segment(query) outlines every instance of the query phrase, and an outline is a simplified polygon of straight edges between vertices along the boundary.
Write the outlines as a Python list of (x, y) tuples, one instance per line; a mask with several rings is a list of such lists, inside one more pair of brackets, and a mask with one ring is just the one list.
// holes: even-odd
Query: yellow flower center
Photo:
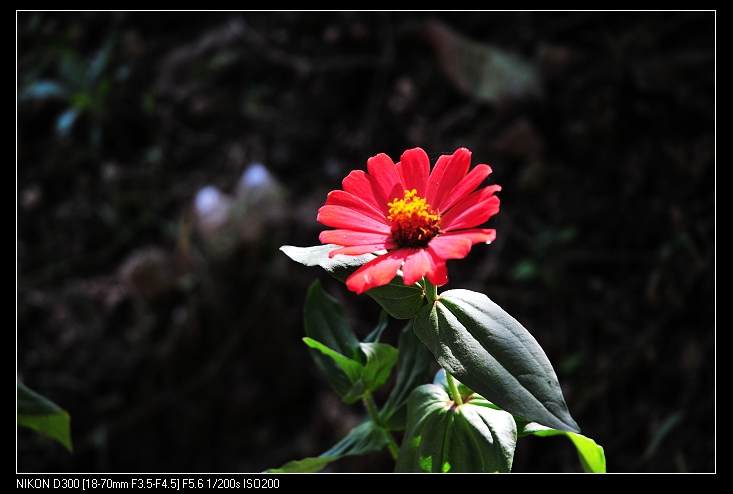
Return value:
[(395, 198), (393, 202), (388, 203), (389, 209), (388, 218), (391, 222), (391, 229), (392, 237), (399, 246), (406, 247), (423, 247), (427, 246), (428, 241), (437, 235), (440, 229), (440, 213), (434, 211), (424, 198), (417, 196), (417, 190), (404, 190), (404, 199)]

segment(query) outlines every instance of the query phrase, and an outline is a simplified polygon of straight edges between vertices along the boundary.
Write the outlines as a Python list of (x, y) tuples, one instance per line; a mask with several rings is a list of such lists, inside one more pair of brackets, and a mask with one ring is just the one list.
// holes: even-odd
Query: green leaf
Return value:
[(417, 335), (433, 353), (441, 367), (472, 389), (502, 409), (526, 419), (560, 430), (579, 432), (579, 428), (569, 413), (556, 374), (542, 348), (523, 326), (483, 294), (465, 290), (450, 290), (441, 294), (438, 302), (421, 310), (414, 319), (414, 328)]
[(429, 380), (430, 357), (424, 346), (414, 332), (411, 320), (402, 331), (399, 341), (399, 354), (397, 364), (397, 371), (395, 384), (380, 414), (382, 422), (391, 430), (401, 430), (405, 428), (407, 416), (407, 405), (410, 394), (416, 387)]
[(402, 277), (399, 273), (389, 284), (373, 288), (365, 292), (368, 295), (378, 303), (393, 317), (397, 319), (408, 319), (413, 317), (420, 309), (424, 304), (425, 299), (423, 288), (418, 285), (405, 286)]
[(306, 336), (303, 340), (310, 348), (317, 350), (324, 355), (330, 357), (335, 362), (348, 378), (351, 384), (357, 382), (361, 377), (363, 370), (363, 365), (359, 362), (332, 350), (321, 343)]
[[(280, 250), (293, 260), (307, 266), (320, 266), (341, 282), (345, 282), (348, 277), (360, 267), (376, 257), (373, 253), (359, 256), (351, 256), (339, 255), (329, 258), (329, 252), (339, 247), (337, 245), (326, 245), (307, 247), (281, 246)], [(397, 319), (409, 319), (417, 313), (424, 303), (425, 298), (422, 287), (418, 285), (405, 286), (402, 278), (399, 274), (387, 285), (373, 288), (365, 292), (384, 308), (391, 316)]]
[(366, 363), (363, 370), (361, 379), (365, 384), (367, 391), (373, 391), (381, 387), (389, 377), (394, 366), (397, 362), (398, 358), (398, 350), (390, 345), (381, 343), (363, 343), (359, 346), (366, 357)]
[(304, 316), (305, 333), (309, 337), (322, 343), (333, 350), (343, 355), (349, 356), (353, 354), (353, 350), (359, 347), (359, 341), (352, 330), (342, 306), (338, 301), (323, 290), (320, 281), (316, 280), (311, 286), (306, 297)]
[(35, 430), (58, 441), (71, 452), (73, 452), (70, 431), (70, 417), (68, 413), (46, 398), (28, 388), (22, 383), (17, 381), (17, 423)]
[(318, 457), (306, 458), (302, 460), (292, 461), (279, 468), (267, 470), (270, 473), (301, 473), (318, 471), (331, 462), (346, 456), (362, 455), (380, 451), (389, 444), (388, 432), (370, 420), (351, 430), (348, 435), (333, 447)]
[(360, 347), (365, 363), (360, 377), (343, 398), (346, 403), (353, 403), (362, 397), (364, 394), (375, 390), (382, 386), (389, 376), (392, 368), (396, 363), (398, 356), (398, 351), (392, 345), (376, 343), (362, 343)]
[[(333, 351), (347, 358), (353, 355), (355, 350), (359, 347), (359, 342), (350, 326), (344, 310), (340, 303), (324, 291), (319, 281), (315, 281), (311, 286), (306, 297), (304, 313), (304, 323), (306, 335)], [(316, 364), (329, 382), (339, 395), (345, 396), (352, 387), (355, 381), (351, 379), (333, 357), (312, 346), (311, 354)]]
[(590, 473), (606, 473), (606, 460), (603, 447), (599, 445), (593, 440), (583, 435), (570, 432), (560, 431), (549, 428), (536, 423), (529, 423), (524, 428), (521, 435), (531, 434), (542, 437), (546, 437), (558, 435), (564, 435), (570, 439), (575, 446), (577, 450), (581, 464), (585, 472)]
[(456, 407), (442, 386), (433, 384), (427, 384), (418, 387), (411, 393), (408, 404), (407, 428), (396, 465), (396, 472), (510, 472), (517, 436), (516, 425), (511, 415), (504, 411), (464, 404)]

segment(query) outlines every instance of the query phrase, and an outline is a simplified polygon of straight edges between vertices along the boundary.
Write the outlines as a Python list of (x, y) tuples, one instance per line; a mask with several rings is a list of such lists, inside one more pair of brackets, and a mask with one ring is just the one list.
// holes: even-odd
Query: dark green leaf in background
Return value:
[(383, 332), (388, 325), (389, 317), (388, 313), (382, 309), (378, 323), (374, 330), (369, 333), (363, 340), (364, 343), (375, 343), (379, 341)]
[(359, 347), (359, 341), (352, 330), (342, 306), (338, 301), (323, 290), (320, 281), (316, 280), (311, 286), (306, 297), (304, 316), (305, 333), (309, 337), (322, 343), (333, 350), (345, 356), (352, 356), (355, 349)]
[(68, 413), (49, 400), (28, 388), (22, 383), (17, 381), (17, 423), (35, 430), (56, 440), (69, 450), (73, 451), (70, 432), (70, 417)]
[[(344, 309), (339, 302), (324, 291), (319, 281), (315, 281), (311, 286), (306, 297), (304, 313), (304, 323), (306, 335), (314, 341), (349, 360), (353, 357), (356, 350), (359, 346), (359, 342), (352, 330), (346, 317)], [(311, 349), (311, 354), (316, 364), (331, 385), (340, 396), (345, 396), (352, 387), (355, 380), (349, 377), (343, 366), (337, 363), (338, 359), (306, 341)]]
[(465, 290), (450, 290), (441, 294), (438, 302), (421, 310), (415, 318), (414, 325), (415, 332), (434, 354), (441, 367), (472, 389), (508, 412), (553, 428), (570, 432), (579, 432), (579, 427), (570, 415), (554, 370), (543, 350), (529, 332), (517, 321), (483, 294)]

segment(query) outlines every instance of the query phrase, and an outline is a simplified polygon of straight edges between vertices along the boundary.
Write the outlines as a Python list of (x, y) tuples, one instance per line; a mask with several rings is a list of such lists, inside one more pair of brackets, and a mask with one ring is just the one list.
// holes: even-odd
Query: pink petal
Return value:
[(361, 267), (346, 280), (346, 284), (349, 289), (359, 294), (374, 287), (385, 285), (389, 283), (396, 275), (398, 270), (402, 264), (406, 255), (409, 253), (409, 249), (399, 249), (380, 256), (379, 256)]
[(373, 253), (377, 251), (390, 249), (395, 247), (394, 242), (386, 242), (388, 243), (375, 244), (371, 244), (338, 248), (329, 252), (329, 257), (331, 258), (338, 254), (353, 256), (364, 255), (362, 254)]
[(491, 168), (487, 165), (483, 164), (479, 164), (470, 171), (450, 192), (444, 199), (442, 204), (437, 204), (437, 206), (442, 215), (449, 210), (451, 206), (467, 196), (476, 189), (491, 172)]
[(374, 206), (368, 203), (361, 198), (348, 192), (340, 190), (330, 191), (327, 197), (326, 205), (341, 206), (347, 207), (358, 211), (363, 214), (382, 222), (387, 222), (386, 218), (380, 210)]
[(470, 252), (472, 244), (471, 240), (468, 238), (444, 235), (440, 235), (429, 241), (429, 247), (432, 253), (442, 260), (453, 259), (460, 259), (465, 257)]
[(430, 162), (428, 157), (424, 150), (420, 148), (416, 148), (405, 151), (402, 155), (400, 163), (398, 167), (401, 173), (405, 190), (416, 190), (419, 197), (425, 197), (428, 179), (430, 172)]
[(432, 264), (432, 259), (425, 249), (408, 249), (412, 252), (405, 258), (405, 262), (402, 268), (403, 276), (404, 285), (412, 285), (421, 279), (431, 270)]
[(499, 198), (493, 195), (496, 191), (501, 188), (497, 185), (492, 185), (475, 192), (460, 201), (446, 213), (441, 218), (441, 224), (442, 230), (447, 232), (464, 228), (471, 228), (479, 225), (485, 222), (499, 211)]
[(401, 177), (397, 168), (389, 156), (383, 153), (381, 153), (369, 159), (367, 163), (373, 195), (380, 209), (387, 216), (389, 209), (388, 203), (393, 201), (395, 197), (400, 198), (404, 198), (404, 188)]
[(448, 283), (447, 267), (444, 260), (438, 257), (431, 249), (430, 245), (428, 245), (427, 251), (431, 258), (431, 268), (426, 275), (431, 283), (436, 286), (441, 286)]
[(451, 190), (461, 181), (468, 171), (471, 159), (471, 152), (465, 148), (459, 148), (453, 155), (439, 158), (428, 181), (428, 187), (426, 201), (432, 206), (442, 203)]
[(389, 208), (379, 203), (374, 196), (370, 177), (367, 173), (361, 170), (354, 170), (346, 177), (342, 181), (343, 190), (361, 199), (378, 211), (382, 212), (386, 216)]
[(391, 240), (391, 235), (377, 233), (353, 231), (346, 229), (338, 229), (336, 230), (326, 230), (321, 232), (318, 239), (324, 244), (333, 244), (343, 246), (355, 246), (364, 245), (385, 244)]
[(463, 230), (441, 233), (440, 238), (455, 238), (457, 237), (469, 239), (473, 245), (480, 243), (492, 243), (496, 238), (496, 229), (467, 229)]
[(390, 228), (385, 219), (378, 221), (355, 210), (342, 206), (325, 205), (320, 208), (318, 212), (317, 219), (322, 224), (336, 228), (343, 228), (357, 231), (381, 233), (386, 234), (390, 234)]

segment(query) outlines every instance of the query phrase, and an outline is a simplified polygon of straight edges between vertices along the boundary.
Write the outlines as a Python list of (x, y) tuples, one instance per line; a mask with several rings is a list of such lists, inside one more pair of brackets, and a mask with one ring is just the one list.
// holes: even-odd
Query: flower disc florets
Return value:
[(394, 198), (393, 202), (388, 203), (389, 208), (388, 220), (390, 220), (392, 237), (399, 246), (406, 247), (426, 247), (430, 239), (436, 236), (440, 230), (440, 214), (433, 211), (425, 199), (418, 196), (416, 189), (404, 190), (404, 199)]

